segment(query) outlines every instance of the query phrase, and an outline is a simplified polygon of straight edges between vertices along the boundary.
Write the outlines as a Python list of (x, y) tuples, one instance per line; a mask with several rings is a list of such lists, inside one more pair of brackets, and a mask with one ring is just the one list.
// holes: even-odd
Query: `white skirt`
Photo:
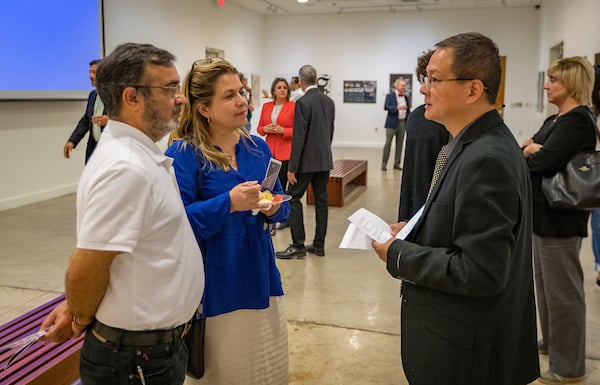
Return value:
[(270, 297), (270, 308), (259, 310), (239, 310), (206, 319), (205, 352), (205, 375), (200, 381), (186, 377), (185, 385), (288, 385), (288, 343), (287, 322), (283, 305), (282, 297)]

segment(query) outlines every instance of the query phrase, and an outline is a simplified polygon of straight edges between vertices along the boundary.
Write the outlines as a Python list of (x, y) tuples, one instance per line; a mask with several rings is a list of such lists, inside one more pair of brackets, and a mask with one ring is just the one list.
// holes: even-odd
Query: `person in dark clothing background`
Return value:
[[(307, 251), (318, 256), (324, 256), (325, 241), (328, 219), (328, 200), (327, 187), (330, 171), (333, 167), (333, 162), (331, 146), (334, 132), (335, 106), (334, 101), (317, 88), (317, 71), (312, 65), (303, 65), (299, 71), (300, 84), (305, 93), (295, 104), (292, 146), (288, 169), (288, 188), (287, 193), (291, 196), (289, 221), (292, 244), (285, 249), (276, 253), (276, 257), (281, 259), (304, 258)], [(304, 244), (306, 238), (302, 204), (301, 200), (310, 182), (312, 186), (315, 198), (315, 232), (312, 244), (308, 245)]]
[[(95, 149), (101, 133), (108, 121), (108, 117), (103, 104), (95, 89), (89, 93), (85, 111), (63, 148), (63, 156), (69, 160), (71, 152), (85, 136), (89, 133), (85, 156), (85, 162), (87, 165), (89, 158)], [(92, 87), (96, 87), (96, 70), (100, 60), (96, 59), (89, 62), (89, 73)]]
[(549, 102), (558, 107), (558, 113), (547, 118), (538, 132), (522, 144), (523, 154), (526, 159), (531, 175), (533, 206), (533, 250), (536, 296), (542, 339), (538, 342), (540, 352), (549, 354), (549, 370), (543, 373), (538, 382), (550, 384), (581, 381), (585, 376), (586, 305), (583, 283), (583, 273), (579, 256), (583, 237), (587, 236), (589, 211), (573, 209), (559, 209), (551, 207), (542, 191), (542, 180), (544, 176), (550, 177), (562, 169), (579, 152), (593, 150), (596, 142), (596, 129), (595, 120), (588, 106), (591, 100), (594, 77), (593, 66), (584, 57), (571, 57), (557, 60), (547, 69), (548, 79), (544, 85)]
[[(424, 118), (425, 105), (423, 104), (412, 111), (407, 119), (406, 128), (406, 143), (402, 177), (398, 221), (408, 221), (419, 209), (425, 203), (433, 174), (436, 158), (442, 146), (448, 143), (448, 132), (442, 124)], [(429, 50), (419, 57), (417, 61), (416, 74), (418, 79), (426, 75), (426, 67), (434, 50)]]

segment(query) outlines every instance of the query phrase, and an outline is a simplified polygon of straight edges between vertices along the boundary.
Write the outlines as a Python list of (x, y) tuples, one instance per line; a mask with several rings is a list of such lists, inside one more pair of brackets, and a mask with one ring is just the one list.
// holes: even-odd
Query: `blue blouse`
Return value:
[[(270, 159), (272, 155), (264, 140), (252, 135), (252, 141), (242, 136), (236, 147), (236, 155), (238, 170), (232, 168), (227, 172), (208, 163), (196, 147), (189, 144), (183, 147), (183, 141), (174, 142), (166, 151), (166, 155), (173, 158), (173, 164), (182, 199), (191, 225), (202, 252), (205, 264), (205, 290), (203, 298), (203, 313), (207, 316), (214, 316), (240, 309), (263, 309), (269, 307), (269, 297), (283, 295), (281, 277), (276, 265), (273, 246), (267, 223), (284, 222), (289, 214), (289, 202), (284, 202), (276, 213), (270, 218), (261, 213), (253, 216), (251, 211), (236, 212), (230, 213), (230, 190), (240, 183), (247, 181), (255, 181), (262, 182)], [(278, 194), (284, 194), (281, 185), (278, 180), (272, 192)], [(201, 169), (199, 161), (205, 166)]]

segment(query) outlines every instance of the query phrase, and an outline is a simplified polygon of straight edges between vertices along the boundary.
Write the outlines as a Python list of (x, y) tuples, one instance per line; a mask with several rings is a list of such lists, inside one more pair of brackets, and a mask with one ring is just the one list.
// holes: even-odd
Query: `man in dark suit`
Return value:
[(408, 98), (405, 94), (406, 86), (406, 82), (401, 79), (396, 79), (394, 86), (395, 90), (389, 93), (386, 97), (384, 108), (387, 112), (387, 116), (385, 125), (386, 131), (386, 139), (383, 150), (382, 165), (381, 169), (386, 171), (391, 147), (392, 139), (396, 137), (394, 163), (394, 169), (401, 170), (401, 157), (406, 126), (406, 120), (410, 112), (410, 102)]
[[(89, 94), (85, 112), (67, 141), (63, 149), (64, 157), (68, 159), (72, 150), (75, 148), (85, 135), (89, 133), (85, 157), (86, 164), (96, 147), (101, 132), (108, 121), (108, 117), (106, 114), (103, 103), (97, 95), (96, 90), (92, 90)], [(89, 73), (92, 86), (96, 88), (96, 72), (97, 66), (100, 60), (94, 60), (89, 63)]]
[[(467, 33), (451, 37), (438, 43), (427, 67), (427, 76), (422, 79), (421, 91), (425, 94), (425, 117), (444, 125), (452, 137), (442, 153), (448, 158), (443, 167), (444, 156), (439, 156), (439, 178), (434, 171), (431, 191), (420, 218), (405, 240), (392, 238), (385, 243), (372, 242), (374, 248), (392, 276), (403, 280), (401, 306), (401, 354), (405, 373), (410, 385), (450, 384), (457, 385), (523, 385), (534, 381), (539, 375), (532, 265), (532, 231), (531, 192), (528, 169), (517, 143), (494, 107), (501, 76), (500, 58), (496, 44), (479, 33)], [(406, 223), (391, 224), (393, 234), (397, 233)]]
[[(398, 221), (408, 221), (420, 208), (425, 202), (427, 197), (432, 178), (437, 156), (441, 148), (448, 143), (449, 134), (443, 125), (425, 118), (425, 105), (421, 105), (412, 111), (406, 121), (406, 144), (402, 177)], [(418, 58), (416, 72), (418, 79), (426, 75), (426, 67), (434, 50), (429, 50)]]
[[(333, 100), (317, 89), (317, 71), (312, 65), (305, 65), (299, 69), (300, 85), (305, 94), (296, 101), (291, 153), (288, 168), (288, 188), (287, 193), (291, 196), (289, 222), (292, 239), (292, 244), (282, 251), (276, 253), (277, 257), (282, 259), (303, 258), (307, 251), (319, 256), (324, 256), (324, 247), (328, 217), (328, 204), (327, 185), (330, 171), (333, 166), (331, 146), (334, 129), (335, 106)], [(301, 199), (305, 192), (311, 182), (315, 200), (315, 217), (316, 221), (315, 236), (311, 245), (305, 246), (305, 232)]]

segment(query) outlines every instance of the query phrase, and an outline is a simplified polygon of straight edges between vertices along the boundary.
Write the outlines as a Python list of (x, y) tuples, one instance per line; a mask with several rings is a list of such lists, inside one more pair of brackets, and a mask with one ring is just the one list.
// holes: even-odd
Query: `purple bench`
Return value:
[[(70, 339), (60, 344), (38, 341), (22, 354), (8, 369), (4, 369), (14, 350), (7, 351), (0, 353), (0, 385), (15, 385), (19, 384), (42, 385), (70, 385), (78, 382), (79, 375), (80, 350), (84, 339), (83, 335), (75, 339)], [(37, 332), (42, 322), (52, 309), (65, 300), (63, 295), (5, 324), (0, 326), (0, 347)]]

